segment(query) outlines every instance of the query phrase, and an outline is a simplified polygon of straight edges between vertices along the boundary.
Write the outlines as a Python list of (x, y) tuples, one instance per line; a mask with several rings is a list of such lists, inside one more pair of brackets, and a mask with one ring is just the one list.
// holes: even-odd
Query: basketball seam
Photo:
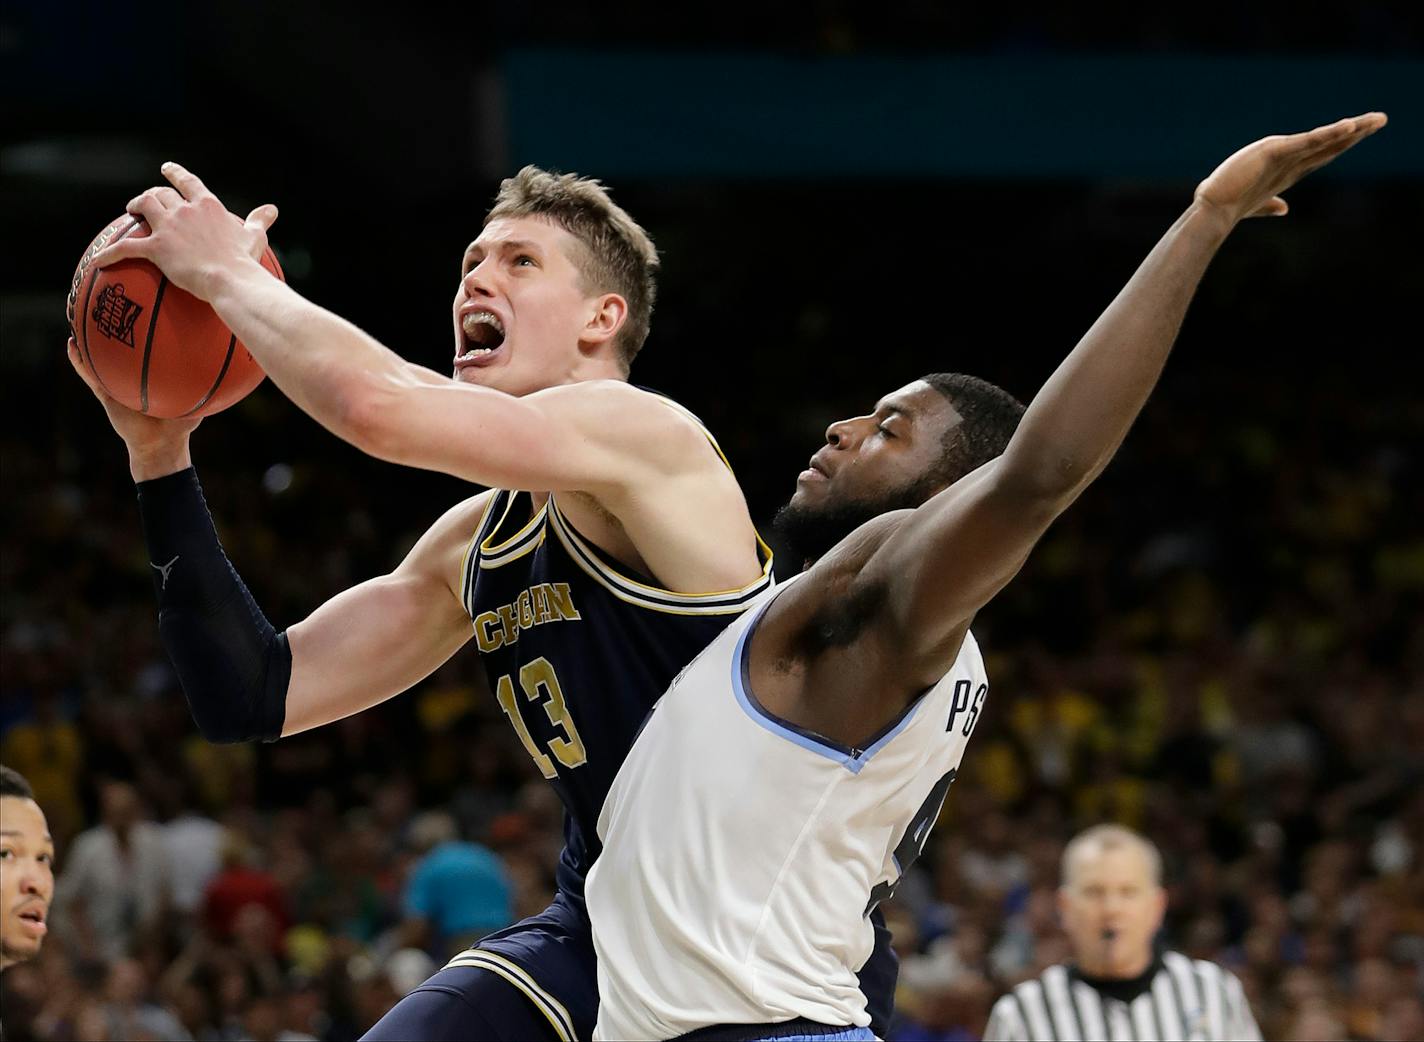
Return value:
[(230, 337), (230, 341), (224, 361), (212, 386), (202, 398), (189, 410), (181, 415), (181, 417), (190, 416), (205, 405), (217, 391), (223, 380), (232, 360), (237, 342), (237, 338), (234, 332)]
[[(93, 290), (100, 269), (96, 269), (92, 274), (86, 271), (89, 283), (85, 293), (83, 308), (79, 315), (78, 330), (71, 330), (78, 333), (78, 340), (90, 370), (106, 393), (113, 395), (95, 366), (89, 349), (87, 336), (89, 308)], [(131, 225), (114, 238), (113, 242), (118, 242), (134, 230), (140, 222), (138, 218), (131, 216)]]
[(145, 343), (140, 380), (140, 393), (141, 411), (147, 414), (149, 405), (148, 386), (152, 344), (156, 329), (161, 305), (169, 279), (164, 275), (160, 280), (154, 301)]

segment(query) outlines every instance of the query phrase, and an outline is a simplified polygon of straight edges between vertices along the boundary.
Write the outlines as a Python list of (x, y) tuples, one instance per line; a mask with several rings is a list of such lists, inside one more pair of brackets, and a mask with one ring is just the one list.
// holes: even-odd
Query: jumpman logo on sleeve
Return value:
[(163, 565), (160, 565), (150, 562), (150, 566), (159, 572), (161, 579), (161, 590), (165, 590), (170, 574), (180, 555), (175, 555), (170, 561)]

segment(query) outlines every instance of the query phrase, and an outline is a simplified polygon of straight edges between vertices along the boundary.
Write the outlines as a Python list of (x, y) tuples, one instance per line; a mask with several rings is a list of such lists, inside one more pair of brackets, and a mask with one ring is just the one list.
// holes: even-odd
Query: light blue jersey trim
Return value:
[(862, 761), (869, 760), (912, 722), (929, 693), (933, 689), (933, 685), (912, 703), (901, 719), (888, 731), (871, 744), (859, 757)]
[(760, 621), (762, 615), (775, 598), (774, 594), (757, 609), (738, 638), (732, 658), (731, 675), (733, 690), (739, 705), (750, 718), (768, 731), (805, 749), (831, 760), (857, 775), (874, 755), (911, 723), (929, 692), (925, 692), (910, 705), (899, 720), (864, 750), (848, 748), (780, 719), (761, 706), (750, 689), (748, 660), (750, 638)]

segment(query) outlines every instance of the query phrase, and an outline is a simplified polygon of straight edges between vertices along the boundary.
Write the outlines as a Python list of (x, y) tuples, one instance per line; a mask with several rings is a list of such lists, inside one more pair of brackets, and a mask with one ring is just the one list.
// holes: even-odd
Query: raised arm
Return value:
[(1016, 574), (1047, 527), (1107, 465), (1157, 381), (1190, 301), (1211, 258), (1234, 227), (1245, 217), (1286, 213), (1281, 192), (1385, 124), (1384, 114), (1372, 113), (1299, 134), (1265, 138), (1235, 153), (1198, 186), (1192, 204), (1165, 234), (1119, 294), (1034, 398), (1004, 454), (911, 513), (868, 559), (855, 582), (858, 587), (885, 590), (882, 617), (890, 639), (899, 650), (907, 683), (913, 686), (933, 682), (952, 663), (972, 616)]
[(590, 492), (602, 500), (636, 488), (684, 465), (688, 446), (699, 449), (670, 411), (650, 403), (646, 394), (627, 387), (622, 394), (597, 381), (520, 397), (453, 379), (408, 362), (350, 322), (313, 303), (265, 271), (256, 260), (266, 247), (266, 229), (276, 217), (276, 207), (259, 207), (240, 224), (196, 176), (173, 163), (162, 168), (174, 187), (152, 188), (129, 203), (129, 211), (149, 222), (152, 234), (98, 253), (93, 263), (102, 267), (128, 257), (143, 257), (159, 265), (172, 282), (208, 301), (286, 396), (333, 433), (376, 458), (454, 475), (480, 485), (517, 489)]

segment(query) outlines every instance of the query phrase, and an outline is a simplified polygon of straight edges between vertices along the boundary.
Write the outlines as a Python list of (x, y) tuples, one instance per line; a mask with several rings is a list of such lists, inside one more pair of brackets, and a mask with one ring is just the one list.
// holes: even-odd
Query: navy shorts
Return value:
[(587, 916), (581, 902), (559, 893), (546, 911), (483, 938), (478, 945), (455, 956), (447, 965), (400, 1001), (362, 1037), (365, 1042), (423, 1039), (432, 1042), (464, 1042), (476, 1039), (564, 1042), (591, 1037), (597, 1014), (596, 962)]
[[(467, 1042), (474, 1039), (562, 1042), (591, 1038), (598, 1010), (596, 959), (587, 914), (581, 900), (559, 893), (546, 911), (483, 938), (478, 945), (455, 956), (443, 969), (402, 999), (363, 1037), (363, 1042), (423, 1039), (432, 1042)], [(891, 1011), (898, 967), (879, 909), (870, 916), (876, 932), (875, 952), (859, 975), (872, 1019), (871, 1029), (821, 1027), (833, 1039), (884, 1037)], [(799, 1025), (765, 1025), (766, 1035), (738, 1034), (738, 1038), (777, 1038), (777, 1030)], [(745, 1024), (734, 1029), (745, 1033)]]

